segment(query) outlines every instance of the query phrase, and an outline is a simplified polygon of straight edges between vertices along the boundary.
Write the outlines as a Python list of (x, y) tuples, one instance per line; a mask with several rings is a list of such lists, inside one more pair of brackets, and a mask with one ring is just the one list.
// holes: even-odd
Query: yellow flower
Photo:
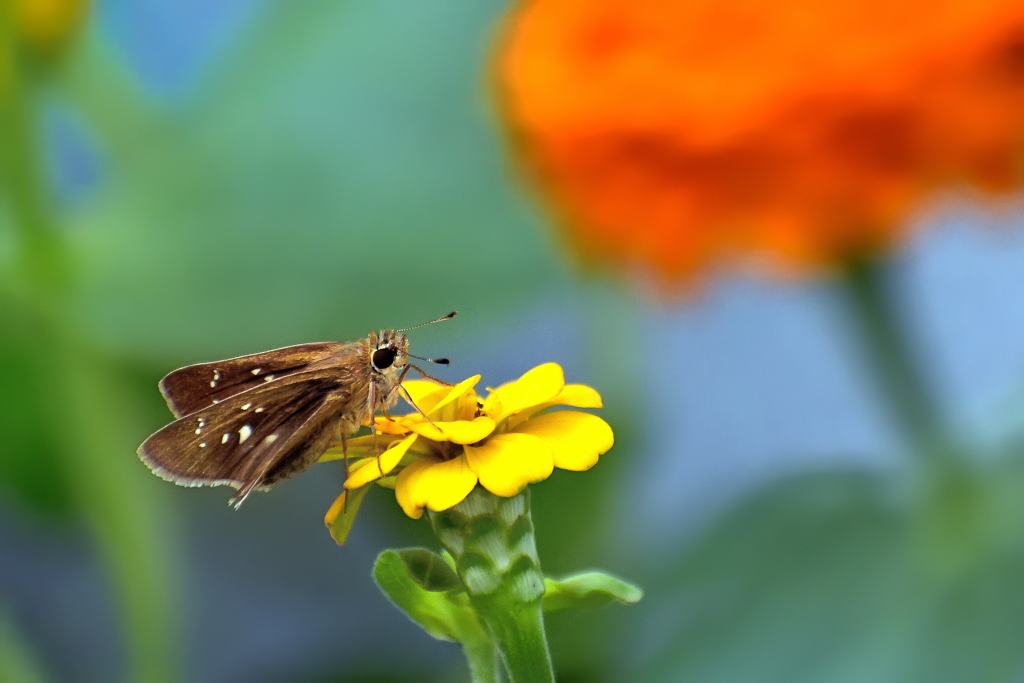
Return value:
[(11, 20), (26, 45), (40, 57), (53, 57), (69, 44), (86, 20), (90, 4), (89, 0), (13, 0), (9, 8), (12, 13)]
[[(577, 471), (587, 470), (613, 445), (613, 431), (603, 419), (589, 413), (567, 410), (546, 412), (549, 408), (560, 405), (581, 408), (602, 408), (601, 396), (589, 386), (565, 383), (562, 367), (552, 362), (533, 368), (517, 380), (489, 391), (487, 398), (480, 398), (474, 389), (481, 376), (476, 375), (456, 385), (447, 386), (424, 380), (410, 380), (403, 384), (421, 411), (396, 418), (376, 417), (377, 444), (385, 449), (377, 459), (372, 436), (359, 437), (348, 441), (348, 454), (352, 462), (345, 488), (351, 492), (374, 482), (394, 488), (397, 500), (408, 516), (419, 519), (425, 508), (441, 512), (461, 502), (478, 483), (497, 496), (516, 496), (526, 485), (548, 478), (555, 467)], [(340, 459), (343, 455), (340, 445), (329, 450), (320, 460)]]

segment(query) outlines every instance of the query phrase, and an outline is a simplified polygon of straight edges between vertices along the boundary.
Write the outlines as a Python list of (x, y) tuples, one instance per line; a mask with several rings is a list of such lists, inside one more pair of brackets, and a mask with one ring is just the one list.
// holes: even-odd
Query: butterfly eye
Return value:
[(378, 348), (372, 355), (372, 361), (373, 365), (376, 369), (381, 370), (388, 368), (393, 364), (397, 352), (395, 348), (389, 346), (387, 347)]

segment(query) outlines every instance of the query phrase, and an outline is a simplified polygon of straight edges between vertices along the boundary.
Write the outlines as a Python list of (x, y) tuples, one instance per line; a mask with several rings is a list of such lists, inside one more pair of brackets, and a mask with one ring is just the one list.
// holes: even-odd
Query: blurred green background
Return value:
[(653, 302), (625, 283), (579, 274), (518, 180), (490, 99), (488, 65), (504, 2), (342, 2), (105, 0), (86, 6), (67, 0), (82, 13), (61, 40), (30, 46), (4, 6), (0, 64), (0, 681), (468, 681), (457, 646), (435, 643), (389, 605), (369, 579), (373, 559), (383, 548), (432, 542), (426, 523), (408, 520), (382, 490), (368, 501), (347, 546), (335, 547), (321, 520), (342, 485), (342, 469), (324, 464), (231, 511), (227, 491), (175, 488), (151, 475), (134, 454), (139, 442), (170, 419), (155, 383), (176, 366), (311, 340), (358, 338), (371, 329), (415, 324), (458, 308), (456, 321), (413, 332), (414, 352), (452, 357), (447, 380), (482, 372), (492, 386), (550, 359), (603, 393), (618, 443), (591, 473), (560, 472), (533, 490), (540, 556), (552, 575), (598, 566), (639, 583), (648, 592), (640, 606), (552, 616), (548, 625), (559, 681), (1024, 681), (1024, 403), (1018, 381), (1024, 377), (1024, 243), (1019, 206), (989, 214), (974, 206), (945, 202), (917, 219), (929, 227), (879, 274), (940, 414), (956, 437), (934, 449), (967, 451), (967, 462), (929, 477), (908, 476), (905, 438), (886, 412), (836, 282), (773, 283), (747, 276), (722, 277), (686, 302)]

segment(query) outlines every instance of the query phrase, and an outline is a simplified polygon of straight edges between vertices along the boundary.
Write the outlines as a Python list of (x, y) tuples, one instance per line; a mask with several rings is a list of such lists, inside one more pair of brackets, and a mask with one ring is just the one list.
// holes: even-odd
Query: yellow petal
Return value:
[(347, 539), (362, 501), (370, 487), (366, 487), (355, 491), (345, 490), (335, 501), (325, 515), (325, 523), (334, 539), (339, 545), (343, 545)]
[(349, 466), (349, 477), (359, 470), (373, 463), (373, 469), (376, 469), (376, 463), (377, 459), (376, 456), (370, 455), (369, 457), (365, 457), (354, 461), (350, 461)]
[(461, 502), (477, 484), (477, 478), (468, 465), (464, 456), (460, 456), (452, 460), (446, 461), (431, 457), (419, 459), (407, 466), (398, 476), (395, 487), (397, 501), (408, 516), (415, 519), (420, 518), (425, 507), (435, 511), (445, 510)]
[(530, 370), (517, 380), (503, 385), (494, 390), (484, 403), (484, 410), (499, 422), (509, 415), (551, 401), (564, 389), (564, 372), (557, 363), (545, 363)]
[(445, 391), (448, 387), (429, 380), (417, 380), (410, 379), (402, 381), (402, 385), (408, 393), (411, 399), (418, 405), (429, 396), (435, 392), (443, 396)]
[(543, 440), (551, 449), (555, 466), (564, 469), (578, 471), (587, 470), (597, 463), (599, 455), (608, 451), (614, 443), (613, 433), (609, 425), (602, 419), (594, 415), (577, 411), (557, 411), (536, 416), (516, 427), (514, 433), (530, 434)]
[(528, 484), (546, 479), (553, 471), (553, 457), (550, 447), (541, 439), (533, 435), (520, 433), (495, 434), (478, 447), (466, 446), (465, 450), (469, 465), (476, 474), (483, 486), (496, 495), (509, 497), (517, 494)]
[(487, 416), (479, 416), (471, 421), (459, 420), (454, 421), (429, 423), (424, 421), (412, 426), (412, 430), (416, 433), (434, 441), (446, 441), (458, 444), (469, 444), (478, 442), (490, 435), (495, 430), (495, 422)]
[[(373, 435), (359, 437), (347, 439), (347, 453), (350, 461), (372, 456), (375, 456)], [(331, 447), (319, 458), (318, 462), (324, 462), (343, 459), (345, 454), (340, 441), (333, 443)], [(378, 434), (376, 445), (382, 451), (409, 433), (407, 429), (398, 435), (386, 435)]]
[(430, 414), (439, 411), (446, 406), (469, 394), (480, 380), (481, 375), (477, 374), (451, 387), (449, 393), (443, 398), (435, 404), (431, 411), (424, 411)]
[[(411, 412), (405, 413), (405, 416), (410, 415), (419, 414), (415, 407), (409, 405), (409, 398), (411, 398), (416, 407), (425, 412), (429, 412), (436, 403), (448, 395), (451, 387), (431, 382), (422, 382), (415, 380), (409, 380), (402, 383), (403, 388), (411, 385), (418, 384), (424, 388), (417, 392), (410, 392), (410, 397), (404, 396), (404, 392), (400, 392), (400, 396), (403, 400), (403, 406), (411, 409)], [(431, 388), (428, 392), (426, 389), (428, 383)]]
[(395, 468), (418, 437), (415, 433), (394, 444), (381, 454), (380, 458), (367, 458), (357, 467), (353, 467), (344, 485), (346, 489), (357, 489), (388, 474)]
[(438, 410), (467, 394), (472, 392), (473, 388), (479, 381), (481, 375), (475, 375), (453, 386), (441, 385), (431, 382), (427, 383), (416, 380), (404, 381), (402, 387), (417, 384), (421, 387), (426, 383), (434, 388), (430, 391), (425, 391), (425, 387), (418, 389), (417, 393), (410, 392), (410, 396), (418, 409), (420, 410), (410, 414), (417, 414), (421, 411), (432, 416)]
[(399, 435), (405, 435), (410, 431), (406, 423), (406, 416), (391, 417), (377, 416), (373, 422), (378, 434)]
[(557, 396), (544, 407), (550, 407), (554, 405), (563, 405), (581, 408), (603, 408), (603, 403), (600, 395), (594, 388), (581, 384), (567, 384)]

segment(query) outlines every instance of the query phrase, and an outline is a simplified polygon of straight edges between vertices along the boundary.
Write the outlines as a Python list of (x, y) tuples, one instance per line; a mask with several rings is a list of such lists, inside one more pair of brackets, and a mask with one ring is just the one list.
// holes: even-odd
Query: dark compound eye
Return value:
[(388, 368), (394, 363), (395, 357), (397, 352), (395, 348), (389, 346), (387, 347), (379, 348), (372, 353), (372, 363), (376, 369), (381, 370)]

